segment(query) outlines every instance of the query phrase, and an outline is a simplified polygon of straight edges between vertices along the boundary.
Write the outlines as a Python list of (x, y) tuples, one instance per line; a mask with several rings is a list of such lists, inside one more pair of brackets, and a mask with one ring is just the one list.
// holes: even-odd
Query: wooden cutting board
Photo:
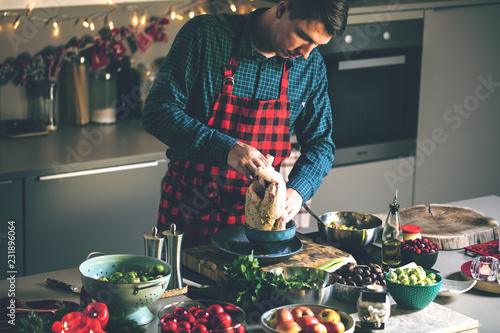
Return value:
[[(476, 210), (466, 207), (435, 204), (421, 205), (400, 209), (401, 220), (403, 225), (415, 225), (422, 228), (421, 235), (438, 245), (440, 249), (459, 249), (469, 246), (494, 240), (499, 238), (499, 223), (493, 219)], [(384, 222), (388, 214), (377, 214)]]
[[(181, 264), (208, 278), (215, 281), (224, 274), (224, 266), (230, 266), (235, 257), (223, 252), (212, 245), (197, 247), (182, 250), (181, 257)], [(345, 257), (352, 257), (350, 254), (331, 246), (318, 244), (311, 239), (297, 233), (303, 244), (302, 250), (294, 256), (280, 263), (263, 267), (264, 271), (274, 268), (287, 266), (318, 267), (334, 258)]]
[[(478, 320), (469, 317), (432, 301), (430, 305), (421, 310), (408, 310), (402, 309), (395, 305), (391, 305), (391, 313), (384, 330), (379, 332), (388, 333), (446, 333), (461, 332), (467, 330), (473, 329), (478, 327)], [(356, 323), (356, 332), (365, 332), (365, 330), (361, 329), (357, 313), (353, 313), (352, 316)]]

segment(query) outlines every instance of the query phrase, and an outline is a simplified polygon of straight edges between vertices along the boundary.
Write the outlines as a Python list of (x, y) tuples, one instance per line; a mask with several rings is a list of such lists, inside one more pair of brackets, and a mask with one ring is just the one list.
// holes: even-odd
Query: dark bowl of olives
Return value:
[(368, 265), (358, 265), (352, 262), (343, 266), (333, 273), (337, 280), (337, 282), (334, 286), (333, 294), (334, 298), (338, 299), (347, 303), (356, 304), (357, 301), (363, 289), (363, 285), (378, 284), (386, 286), (385, 275), (388, 271), (388, 268), (383, 268), (377, 264), (373, 263), (369, 263)]

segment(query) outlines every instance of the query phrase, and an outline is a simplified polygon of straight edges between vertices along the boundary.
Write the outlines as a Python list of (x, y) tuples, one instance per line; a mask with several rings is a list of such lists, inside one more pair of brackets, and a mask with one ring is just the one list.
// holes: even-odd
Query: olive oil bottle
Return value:
[(399, 212), (399, 205), (397, 202), (397, 189), (396, 189), (393, 202), (389, 206), (389, 212), (383, 229), (382, 238), (381, 256), (383, 265), (394, 267), (400, 265), (402, 261), (402, 246), (403, 236), (401, 220)]

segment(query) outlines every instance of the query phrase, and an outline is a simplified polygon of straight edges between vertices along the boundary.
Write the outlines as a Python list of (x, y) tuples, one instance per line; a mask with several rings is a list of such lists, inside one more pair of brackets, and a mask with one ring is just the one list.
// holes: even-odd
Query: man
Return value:
[(333, 164), (332, 118), (327, 86), (326, 67), (316, 47), (342, 35), (347, 19), (347, 0), (288, 0), (268, 9), (259, 9), (248, 15), (200, 15), (186, 23), (176, 37), (146, 101), (143, 117), (144, 128), (168, 146), (167, 157), (171, 160), (163, 183), (158, 222), (159, 230), (167, 230), (172, 223), (185, 232), (184, 247), (208, 244), (212, 234), (222, 227), (244, 223), (244, 203), (246, 191), (258, 167), (270, 165), (266, 155), (274, 156), (273, 166), (278, 168), (281, 162), (291, 154), (290, 135), (295, 133), (301, 149), (301, 155), (290, 174), (287, 189), (286, 212), (281, 218), (285, 223), (295, 216), (305, 201), (312, 197)]

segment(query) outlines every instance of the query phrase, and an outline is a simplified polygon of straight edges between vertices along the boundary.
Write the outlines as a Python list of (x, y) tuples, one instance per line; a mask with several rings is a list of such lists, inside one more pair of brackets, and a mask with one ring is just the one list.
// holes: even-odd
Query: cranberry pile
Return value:
[(415, 239), (407, 240), (402, 243), (403, 248), (403, 251), (405, 251), (418, 254), (433, 253), (437, 252), (439, 247), (428, 239), (424, 238), (417, 238), (419, 239)]
[(224, 305), (224, 307), (218, 304), (211, 304), (205, 309), (198, 305), (192, 307), (188, 310), (183, 307), (176, 307), (172, 314), (167, 314), (162, 317), (160, 321), (161, 329), (161, 333), (209, 333), (215, 331), (238, 333), (245, 333), (245, 328), (243, 325), (233, 321), (231, 314), (238, 312), (238, 309), (231, 304)]

